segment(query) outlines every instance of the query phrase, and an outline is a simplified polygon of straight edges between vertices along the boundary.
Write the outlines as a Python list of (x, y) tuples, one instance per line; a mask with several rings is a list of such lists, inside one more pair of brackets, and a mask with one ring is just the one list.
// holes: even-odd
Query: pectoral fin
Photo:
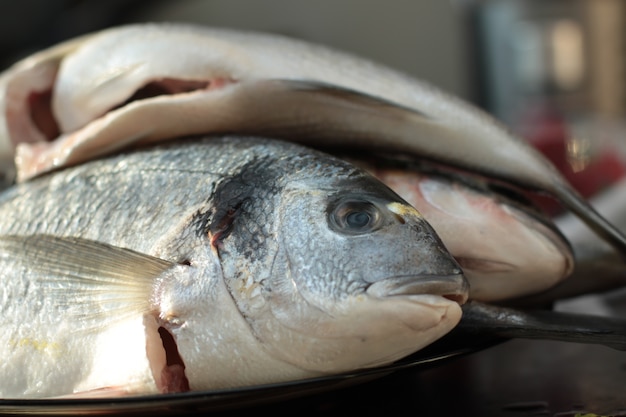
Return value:
[(22, 273), (34, 278), (37, 285), (42, 285), (58, 304), (85, 320), (93, 320), (94, 325), (105, 320), (125, 318), (130, 314), (143, 314), (151, 310), (151, 292), (156, 278), (174, 265), (167, 261), (126, 249), (90, 240), (74, 237), (57, 237), (49, 235), (32, 235), (28, 236), (0, 236), (0, 258), (8, 265), (17, 264), (21, 269)]

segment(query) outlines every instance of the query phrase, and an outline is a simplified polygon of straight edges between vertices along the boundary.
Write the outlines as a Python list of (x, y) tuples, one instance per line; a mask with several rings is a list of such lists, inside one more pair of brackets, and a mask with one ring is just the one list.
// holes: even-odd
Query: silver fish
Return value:
[(430, 86), (380, 65), (321, 46), (273, 35), (167, 24), (144, 24), (110, 29), (56, 46), (25, 59), (6, 71), (0, 82), (0, 145), (11, 160), (14, 149), (19, 179), (23, 180), (56, 167), (80, 162), (121, 148), (131, 143), (164, 140), (191, 134), (230, 132), (261, 134), (301, 141), (310, 145), (333, 144), (348, 147), (395, 150), (442, 162), (525, 188), (553, 195), (614, 247), (626, 254), (626, 237), (588, 204), (581, 197), (542, 155), (483, 112)]
[(0, 398), (22, 398), (137, 394), (234, 387), (300, 379), (386, 364), (418, 350), (450, 331), (461, 318), (461, 306), (468, 298), (468, 286), (461, 269), (420, 214), (381, 182), (345, 161), (293, 144), (256, 138), (226, 137), (191, 140), (143, 149), (69, 168), (14, 186), (0, 196), (0, 333), (4, 336), (0, 349)]

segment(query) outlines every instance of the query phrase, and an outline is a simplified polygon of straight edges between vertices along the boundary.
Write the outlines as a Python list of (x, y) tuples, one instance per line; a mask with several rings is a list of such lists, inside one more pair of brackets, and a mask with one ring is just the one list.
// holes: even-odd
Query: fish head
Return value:
[(323, 373), (349, 370), (389, 363), (418, 350), (447, 333), (457, 324), (461, 316), (460, 305), (468, 298), (468, 285), (459, 266), (445, 248), (434, 231), (418, 212), (381, 183), (367, 175), (328, 179), (327, 184), (320, 184), (320, 178), (310, 178), (290, 183), (284, 189), (276, 216), (279, 248), (273, 261), (272, 274), (262, 283), (267, 305), (254, 320), (252, 329), (271, 355), (302, 369)]
[[(390, 363), (422, 348), (445, 334), (457, 325), (461, 317), (461, 304), (467, 300), (469, 288), (461, 269), (432, 228), (417, 211), (381, 182), (348, 162), (311, 150), (293, 154), (294, 149), (305, 149), (292, 143), (283, 143), (284, 148), (270, 148), (265, 155), (256, 154), (246, 166), (216, 184), (208, 208), (190, 223), (199, 237), (187, 265), (180, 266), (186, 274), (176, 274), (161, 287), (161, 317), (172, 334), (185, 367), (185, 375), (192, 389), (210, 389), (233, 380), (233, 371), (242, 385), (278, 382), (350, 371)], [(240, 151), (247, 155), (252, 147), (257, 151), (267, 146), (258, 140)]]

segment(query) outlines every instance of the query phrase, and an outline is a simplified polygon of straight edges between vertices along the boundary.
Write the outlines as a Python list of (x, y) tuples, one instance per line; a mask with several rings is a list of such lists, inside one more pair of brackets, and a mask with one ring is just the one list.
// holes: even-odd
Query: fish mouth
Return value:
[(452, 274), (447, 276), (435, 275), (417, 275), (395, 276), (383, 279), (371, 284), (365, 291), (370, 295), (382, 298), (389, 297), (419, 295), (433, 295), (440, 296), (449, 300), (454, 301), (461, 305), (468, 301), (469, 293), (469, 284), (463, 274)]

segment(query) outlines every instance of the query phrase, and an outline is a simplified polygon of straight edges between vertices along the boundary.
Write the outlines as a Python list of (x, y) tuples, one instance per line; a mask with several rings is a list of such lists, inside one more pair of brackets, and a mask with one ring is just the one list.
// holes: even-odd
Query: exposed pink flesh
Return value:
[(144, 319), (146, 342), (146, 353), (155, 387), (158, 392), (165, 393), (182, 392), (189, 391), (189, 384), (185, 374), (185, 364), (178, 351), (178, 347), (172, 334), (166, 329), (160, 325), (160, 321), (156, 316), (146, 315)]
[[(5, 104), (4, 115), (6, 128), (10, 134), (10, 138), (14, 147), (18, 143), (33, 143), (52, 139), (58, 135), (58, 129), (50, 127), (56, 126), (50, 107), (51, 93), (57, 74), (57, 63), (46, 63), (22, 72), (19, 72), (6, 83), (4, 100)], [(55, 135), (50, 137), (45, 134)]]
[[(191, 389), (185, 373), (185, 364), (179, 352), (178, 347), (173, 335), (167, 330), (159, 325), (159, 319), (153, 315), (145, 315), (143, 320), (145, 335), (145, 353), (150, 369), (152, 380), (149, 384), (143, 375), (131, 374), (127, 375), (127, 380), (121, 379), (113, 385), (103, 385), (111, 383), (99, 378), (96, 383), (91, 383), (87, 386), (94, 387), (60, 397), (67, 398), (118, 397), (132, 395), (154, 394), (155, 392), (168, 393), (186, 392)], [(125, 346), (126, 341), (118, 338), (117, 342)], [(121, 362), (127, 358), (117, 358)], [(111, 367), (118, 364), (111, 363)], [(99, 382), (103, 386), (97, 386)]]
[(158, 329), (166, 355), (166, 362), (159, 376), (155, 375), (155, 378), (161, 378), (157, 382), (157, 386), (162, 393), (168, 393), (185, 392), (190, 390), (189, 383), (185, 375), (185, 366), (179, 352), (175, 341), (172, 335), (164, 328), (162, 326)]

